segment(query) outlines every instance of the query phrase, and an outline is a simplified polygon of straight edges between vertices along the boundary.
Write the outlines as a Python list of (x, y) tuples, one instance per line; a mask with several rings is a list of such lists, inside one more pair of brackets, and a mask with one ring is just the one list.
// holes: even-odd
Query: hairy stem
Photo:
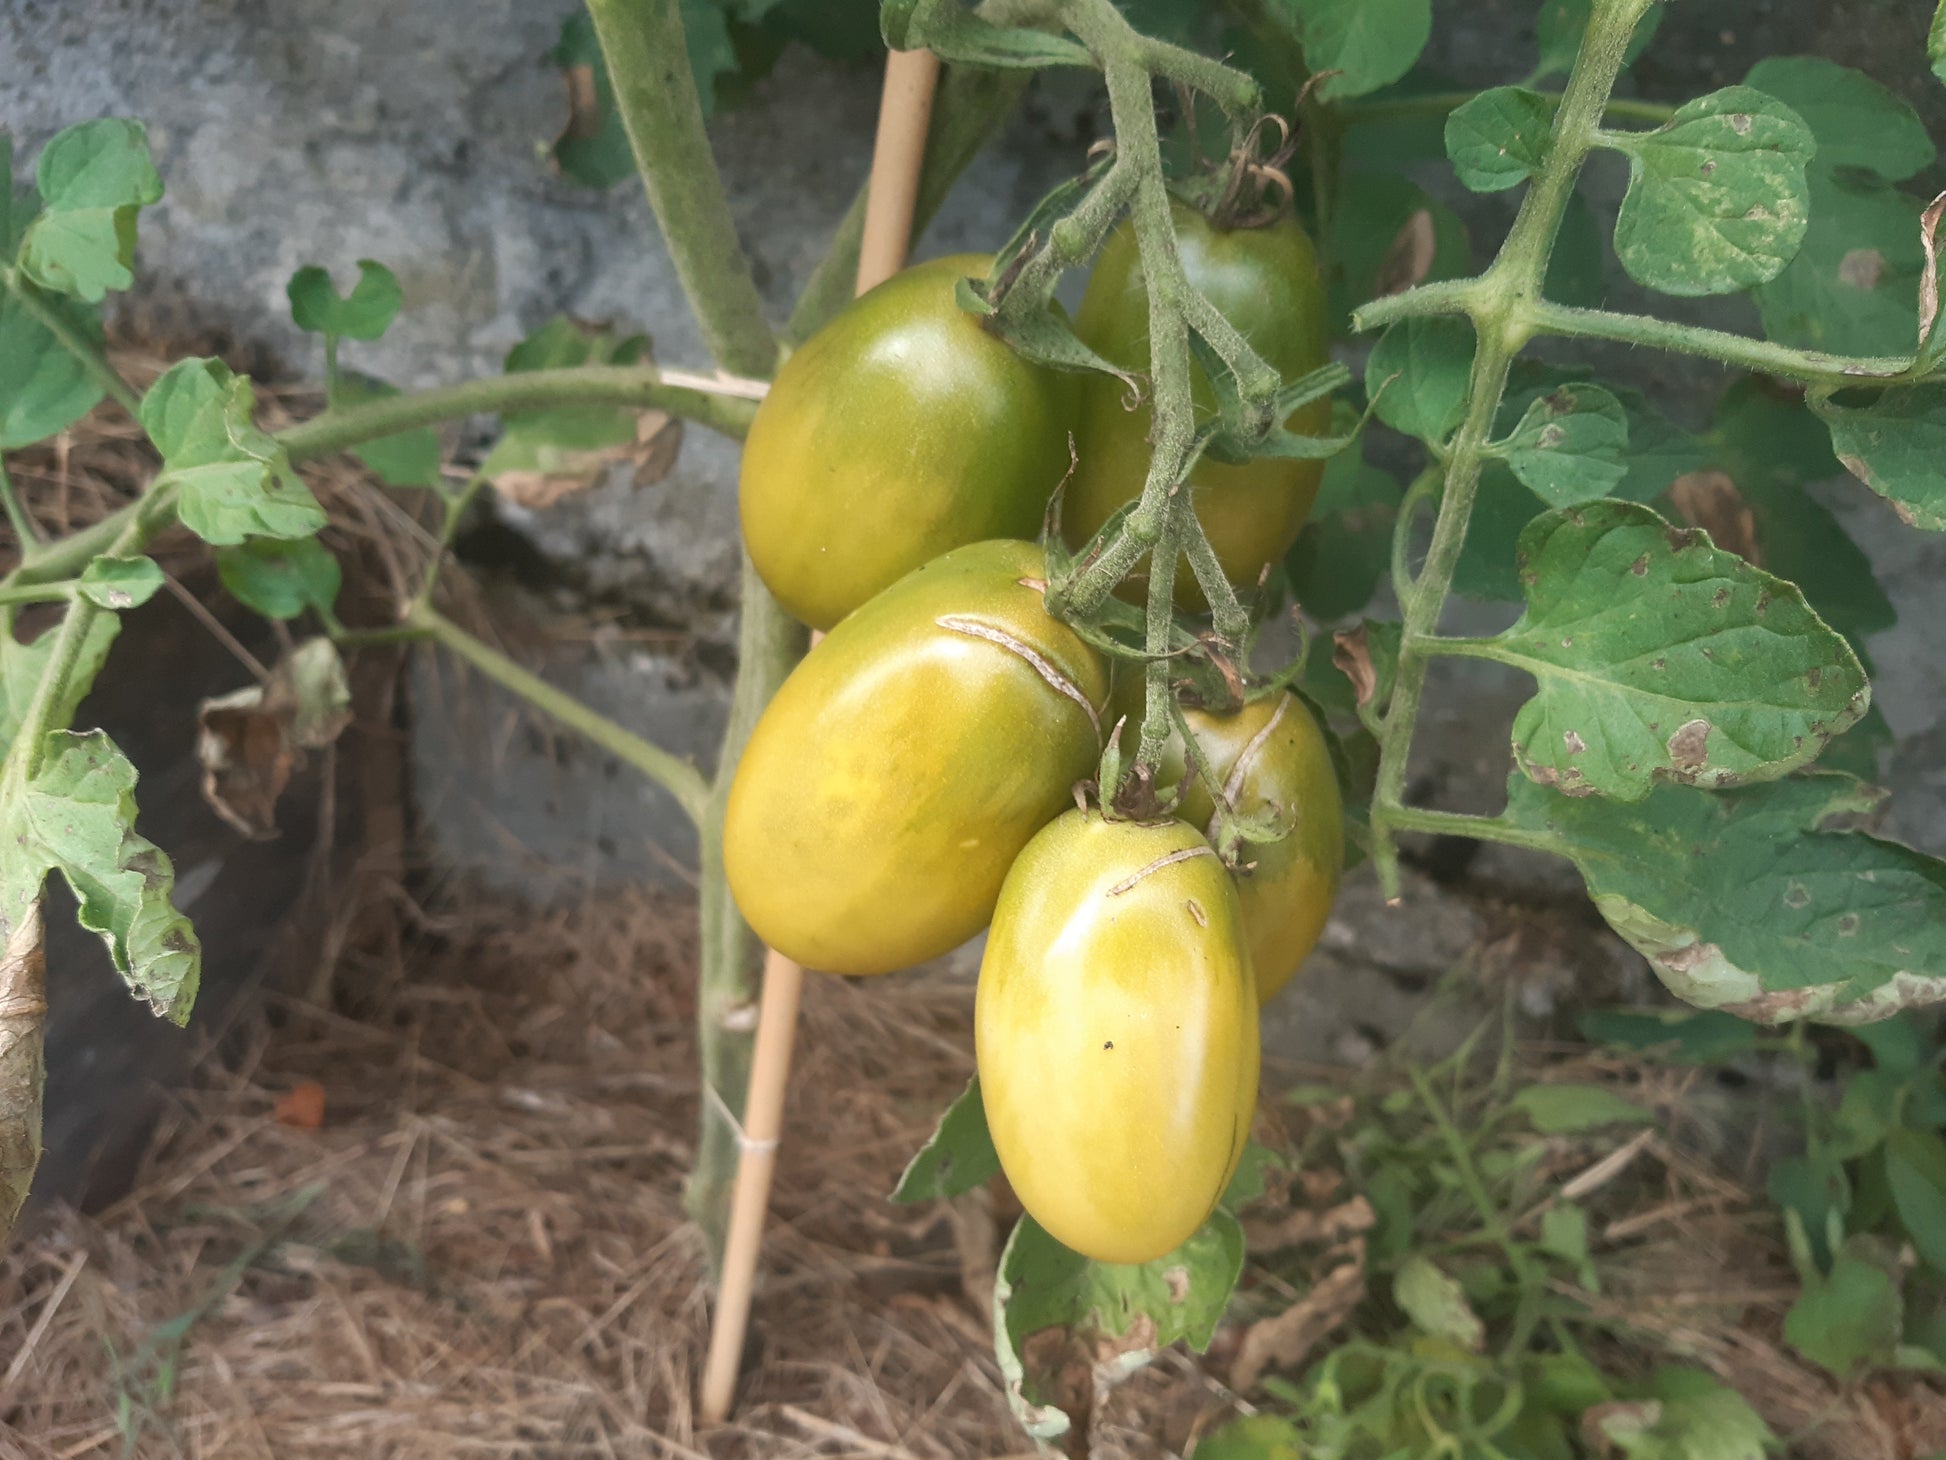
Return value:
[(5, 287), (80, 363), (97, 385), (132, 417), (138, 414), (141, 397), (110, 363), (103, 348), (74, 327), (73, 323), (37, 285), (10, 268), (0, 267), (0, 287)]
[(1390, 826), (1395, 831), (1413, 831), (1439, 836), (1457, 836), (1557, 854), (1563, 854), (1563, 844), (1551, 834), (1517, 826), (1501, 818), (1450, 812), (1418, 807), (1397, 807), (1390, 811)]
[(702, 824), (710, 794), (708, 784), (696, 767), (618, 725), (458, 627), (425, 604), (413, 605), (406, 623), (555, 720), (597, 744), (663, 787), (696, 824)]
[(767, 378), (776, 368), (777, 348), (729, 209), (708, 140), (690, 66), (679, 0), (587, 0), (622, 122), (646, 192), (677, 273), (710, 352), (721, 366), (738, 374)]
[(1396, 900), (1401, 886), (1393, 832), (1399, 829), (1413, 732), (1430, 657), (1429, 641), (1435, 636), (1457, 565), (1493, 422), (1503, 397), (1511, 361), (1533, 332), (1527, 312), (1539, 300), (1549, 257), (1582, 164), (1597, 139), (1601, 117), (1634, 27), (1650, 0), (1596, 0), (1582, 46), (1556, 116), (1545, 164), (1524, 198), (1506, 241), (1488, 272), (1458, 291), (1477, 332), (1477, 345), (1469, 385), (1468, 410), (1448, 450), (1440, 507), (1427, 557), (1405, 604), (1403, 633), (1394, 691), (1383, 727), (1380, 763), (1372, 806), (1373, 858), (1386, 898)]
[(745, 554), (742, 561), (742, 608), (738, 640), (738, 671), (717, 771), (700, 826), (700, 885), (701, 969), (699, 999), (702, 1082), (719, 1098), (702, 1100), (699, 1152), (686, 1191), (686, 1207), (708, 1241), (713, 1265), (720, 1260), (739, 1157), (736, 1129), (724, 1112), (741, 1119), (755, 1029), (754, 1010), (757, 943), (727, 890), (723, 864), (723, 819), (734, 770), (759, 717), (787, 673), (805, 651), (806, 633), (771, 597)]

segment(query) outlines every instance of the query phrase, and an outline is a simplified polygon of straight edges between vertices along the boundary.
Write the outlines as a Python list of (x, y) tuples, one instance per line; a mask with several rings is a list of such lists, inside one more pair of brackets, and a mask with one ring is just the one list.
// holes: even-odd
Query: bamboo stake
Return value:
[[(765, 958), (759, 1016), (740, 1143), (741, 1153), (733, 1195), (715, 1316), (701, 1384), (700, 1414), (705, 1423), (721, 1423), (731, 1410), (745, 1340), (764, 1223), (775, 1167), (804, 970), (773, 950)], [(939, 65), (931, 51), (895, 51), (888, 55), (868, 193), (855, 293), (863, 293), (902, 268), (908, 250), (920, 171)]]

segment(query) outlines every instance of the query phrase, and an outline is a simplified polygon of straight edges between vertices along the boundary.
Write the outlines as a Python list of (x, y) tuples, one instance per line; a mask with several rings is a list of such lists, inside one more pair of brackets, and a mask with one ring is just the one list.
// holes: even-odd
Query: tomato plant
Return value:
[[(112, 398), (158, 463), (142, 498), (88, 529), (49, 541), (0, 472), (20, 557), (0, 582), (0, 918), (0, 1216), (18, 1207), (39, 1148), (40, 889), (59, 870), (135, 994), (180, 1019), (194, 997), (199, 955), (164, 853), (134, 831), (134, 772), (106, 738), (69, 729), (120, 621), (162, 583), (148, 549), (173, 524), (205, 541), (238, 599), (307, 633), (278, 680), (313, 734), (343, 697), (340, 656), (376, 636), (445, 648), (642, 770), (695, 819), (701, 839), (703, 1128), (691, 1198), (707, 1233), (720, 1236), (749, 1031), (753, 924), (783, 952), (832, 972), (890, 972), (992, 926), (977, 1002), (982, 1079), (955, 1106), (900, 1188), (903, 1198), (950, 1196), (1004, 1168), (1029, 1209), (999, 1258), (998, 1360), (1023, 1423), (1045, 1438), (1077, 1426), (1024, 1340), (1051, 1329), (1114, 1375), (1173, 1339), (1208, 1342), (1244, 1264), (1239, 1205), (1263, 1184), (1246, 1136), (1257, 1074), (1257, 1010), (1315, 942), (1348, 850), (1367, 856), (1386, 899), (1402, 895), (1400, 838), (1430, 833), (1564, 857), (1601, 915), (1677, 996), (1722, 1020), (1867, 1026), (1946, 999), (1946, 863), (1882, 836), (1868, 638), (1893, 614), (1862, 553), (1809, 488), (1843, 469), (1917, 531), (1946, 530), (1946, 334), (1939, 326), (1938, 230), (1946, 202), (1906, 190), (1936, 159), (1913, 107), (1872, 78), (1814, 57), (1775, 57), (1702, 97), (1618, 95), (1617, 82), (1655, 36), (1654, 0), (1548, 0), (1535, 17), (1539, 57), (1516, 84), (1454, 92), (1423, 64), (1430, 0), (1261, 0), (1128, 6), (1170, 33), (1145, 34), (1111, 0), (886, 0), (884, 40), (947, 60), (919, 196), (924, 215), (1042, 67), (1098, 71), (1113, 133), (985, 259), (922, 265), (845, 311), (861, 209), (810, 282), (779, 345), (709, 158), (703, 108), (737, 60), (724, 7), (673, 0), (594, 0), (561, 49), (595, 68), (597, 116), (561, 165), (597, 178), (639, 171), (716, 372), (644, 364), (638, 341), (557, 321), (514, 350), (502, 375), (408, 394), (340, 367), (339, 352), (382, 334), (402, 300), (390, 272), (369, 262), (347, 295), (316, 268), (290, 281), (293, 319), (325, 337), (326, 410), (273, 434), (254, 421), (250, 385), (217, 359), (183, 359), (139, 393), (103, 353), (99, 304), (132, 286), (140, 213), (163, 193), (139, 122), (102, 118), (49, 139), (21, 196), (0, 148), (0, 452), (41, 441)], [(336, 615), (337, 572), (296, 464), (349, 449), (392, 487), (432, 493), (438, 549), (487, 487), (545, 499), (635, 440), (647, 407), (744, 440), (741, 666), (724, 751), (710, 776), (537, 679), (441, 613), (435, 560), (391, 624), (349, 629)], [(1401, 1262), (1394, 1297), (1422, 1332), (1405, 1364), (1353, 1352), (1312, 1386), (1335, 1423), (1352, 1388), (1380, 1432), (1507, 1456), (1565, 1442), (1561, 1409), (1507, 1409), (1516, 1384), (1584, 1393), (1533, 1348), (1547, 1279), (1530, 1241), (1507, 1233), (1447, 1106), (1424, 1085), (1451, 1182), (1474, 1202), (1518, 1292), (1507, 1354), (1482, 1358), (1457, 1279)], [(1843, 1293), (1886, 1293), (1843, 1223), (1892, 1210), (1916, 1246), (1946, 1201), (1929, 1066), (1905, 1052), (1809, 1178), (1791, 1192), (1809, 1341)], [(1534, 681), (1507, 730), (1507, 797), (1493, 815), (1414, 805), (1408, 774), (1435, 661), (1486, 660)], [(1630, 1453), (1675, 1453), (1703, 1425), (1754, 1455), (1765, 1432), (1681, 1373), (1648, 1381), (1599, 1431)], [(1727, 375), (1708, 412), (1679, 412), (1576, 363), (1611, 345), (1708, 361)], [(1608, 257), (1641, 290), (1688, 300), (1743, 297), (1762, 334), (1602, 306)], [(1465, 223), (1421, 181), (1442, 168), (1455, 189), (1518, 195), (1505, 235), (1477, 270)], [(463, 485), (442, 477), (436, 424), (492, 411), (504, 432)], [(1286, 598), (1325, 620), (1277, 666), (1267, 623)], [(1825, 1343), (1834, 1370), (1898, 1357), (1881, 1301), (1869, 1342)], [(1608, 153), (1628, 171), (1611, 219), (1580, 191), (1589, 159)], [(1509, 604), (1497, 633), (1448, 633), (1454, 595)], [(1072, 324), (1053, 303), (1065, 273), (1093, 266)], [(1102, 711), (1111, 672), (1131, 686), (1119, 735)], [(1946, 77), (1946, 19), (1933, 22), (1927, 65)], [(1853, 1208), (1829, 1195), (1854, 1179), (1876, 1193)], [(806, 623), (833, 629), (803, 660)]]

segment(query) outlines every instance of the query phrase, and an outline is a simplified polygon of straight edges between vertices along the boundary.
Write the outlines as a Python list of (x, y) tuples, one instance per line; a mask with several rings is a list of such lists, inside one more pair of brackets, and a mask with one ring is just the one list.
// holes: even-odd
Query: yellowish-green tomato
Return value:
[(852, 302), (785, 362), (756, 414), (743, 450), (739, 491), (741, 526), (751, 560), (771, 592), (801, 621), (825, 630), (907, 573), (952, 548), (991, 538), (1031, 538), (1038, 532), (1049, 498), (1068, 470), (1072, 391), (1061, 375), (1023, 359), (954, 301), (957, 281), (988, 272), (988, 255), (956, 255), (908, 268)]
[(1107, 693), (1107, 671), (1096, 651), (1042, 608), (1045, 556), (1032, 542), (990, 541), (959, 548), (915, 570), (842, 621), (792, 672), (762, 716), (739, 762), (726, 807), (723, 856), (730, 889), (751, 926), (768, 945), (807, 967), (840, 974), (877, 974), (901, 969), (951, 950), (986, 925), (1009, 867), (1032, 836), (1072, 802), (1072, 786), (1089, 775), (1099, 753), (1098, 715)]
[[(1239, 875), (1238, 888), (1260, 1001), (1268, 1002), (1289, 980), (1315, 945), (1330, 914), (1342, 869), (1344, 834), (1342, 799), (1324, 735), (1308, 708), (1292, 694), (1281, 693), (1251, 702), (1229, 717), (1189, 709), (1184, 716), (1214, 774), (1237, 813), (1265, 817), (1290, 830), (1277, 841), (1244, 844), (1243, 861), (1254, 865)], [(1192, 783), (1177, 814), (1214, 836), (1215, 805), (1207, 782)]]
[(1234, 882), (1201, 834), (1179, 820), (1150, 825), (1104, 820), (1097, 811), (1069, 810), (1032, 840), (1009, 871), (989, 933), (976, 994), (976, 1058), (988, 1123), (1004, 1172), (1026, 1210), (1056, 1239), (1098, 1262), (1141, 1263), (1163, 1256), (1191, 1236), (1214, 1209), (1241, 1156), (1254, 1113), (1259, 1070), (1258, 1015)]
[[(1290, 217), (1259, 228), (1218, 229), (1196, 210), (1177, 203), (1173, 215), (1184, 271), (1191, 286), (1201, 292), (1287, 382), (1328, 363), (1324, 287), (1314, 249), (1303, 227)], [(1322, 461), (1262, 458), (1239, 466), (1205, 459), (1190, 474), (1196, 513), (1231, 584), (1253, 589), (1265, 566), (1283, 557), (1312, 508), (1322, 477)], [(1140, 496), (1151, 459), (1149, 404), (1126, 410), (1124, 385), (1112, 376), (1092, 374), (1080, 379), (1075, 470), (1063, 494), (1063, 531), (1070, 544), (1079, 549), (1118, 507)], [(1147, 301), (1136, 239), (1126, 223), (1108, 240), (1092, 272), (1074, 325), (1080, 338), (1112, 363), (1145, 373), (1150, 369)], [(1330, 402), (1322, 399), (1294, 412), (1286, 424), (1301, 434), (1324, 434), (1330, 423)], [(1192, 612), (1208, 606), (1185, 563), (1178, 568), (1176, 605)], [(1199, 364), (1192, 364), (1193, 399), (1200, 418), (1215, 412), (1216, 396)]]

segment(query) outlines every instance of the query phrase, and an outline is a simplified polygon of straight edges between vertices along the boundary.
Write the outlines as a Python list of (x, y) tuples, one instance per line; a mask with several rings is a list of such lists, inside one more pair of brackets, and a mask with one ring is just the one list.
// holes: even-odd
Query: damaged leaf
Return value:
[(351, 719), (349, 684), (335, 646), (325, 638), (307, 640), (277, 663), (268, 681), (201, 704), (197, 748), (204, 798), (225, 821), (247, 837), (260, 840), (276, 836), (275, 811), (278, 799), (309, 750), (323, 749), (335, 741)]
[(1718, 787), (1778, 777), (1811, 762), (1827, 741), (1860, 719), (1870, 702), (1866, 677), (1851, 647), (1807, 606), (1799, 589), (1712, 545), (1701, 531), (1673, 528), (1645, 506), (1602, 501), (1543, 515), (1522, 532), (1519, 557), (1528, 610), (1511, 629), (1479, 645), (1479, 653), (1534, 674), (1539, 692), (1521, 708), (1513, 728), (1513, 754), (1526, 775), (1569, 792), (1640, 801), (1660, 778)]
[(894, 1202), (908, 1203), (953, 1197), (982, 1185), (1001, 1170), (987, 1124), (977, 1075), (942, 1115), (934, 1132), (909, 1163), (891, 1197)]

